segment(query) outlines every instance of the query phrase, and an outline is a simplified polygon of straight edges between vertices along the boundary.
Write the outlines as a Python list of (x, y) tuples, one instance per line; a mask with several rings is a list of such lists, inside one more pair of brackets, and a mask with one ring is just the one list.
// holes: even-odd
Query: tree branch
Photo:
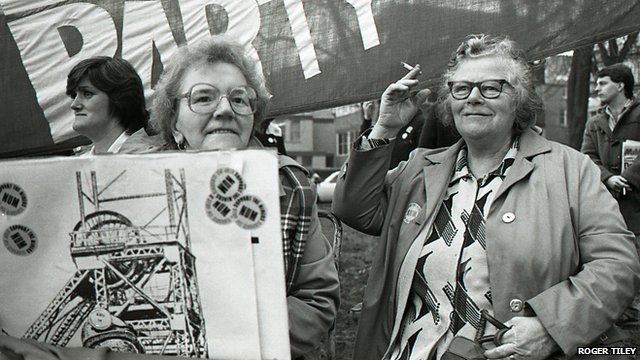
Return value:
[(620, 61), (621, 61), (626, 58), (630, 50), (635, 44), (637, 40), (639, 32), (634, 32), (636, 33), (629, 34), (626, 39), (621, 50), (620, 51)]

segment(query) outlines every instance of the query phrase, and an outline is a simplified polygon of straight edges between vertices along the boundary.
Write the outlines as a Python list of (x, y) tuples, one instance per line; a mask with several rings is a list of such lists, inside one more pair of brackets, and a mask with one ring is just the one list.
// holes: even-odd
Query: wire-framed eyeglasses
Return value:
[(213, 85), (205, 83), (198, 83), (193, 85), (189, 91), (179, 96), (179, 99), (183, 98), (187, 98), (189, 108), (194, 112), (200, 114), (209, 114), (214, 112), (218, 106), (222, 98), (226, 97), (229, 102), (232, 109), (237, 115), (249, 115), (255, 113), (257, 101), (257, 93), (251, 86), (241, 86), (232, 89), (225, 94)]
[(512, 85), (507, 80), (501, 79), (492, 79), (479, 82), (459, 81), (451, 81), (447, 83), (452, 97), (458, 100), (464, 100), (469, 97), (473, 89), (477, 87), (480, 91), (481, 96), (487, 99), (494, 99), (499, 97), (502, 92), (504, 84)]

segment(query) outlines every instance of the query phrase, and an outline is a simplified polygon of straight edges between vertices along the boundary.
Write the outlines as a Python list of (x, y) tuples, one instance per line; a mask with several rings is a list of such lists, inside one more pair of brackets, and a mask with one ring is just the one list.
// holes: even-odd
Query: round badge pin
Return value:
[(418, 204), (414, 203), (410, 203), (406, 210), (405, 215), (403, 220), (405, 223), (409, 223), (415, 220), (420, 212), (421, 208)]
[(26, 256), (34, 252), (37, 247), (37, 237), (34, 231), (27, 227), (22, 225), (12, 225), (6, 229), (3, 234), (3, 241), (4, 245), (12, 254), (20, 256)]
[(258, 198), (252, 195), (246, 195), (237, 199), (234, 205), (234, 212), (236, 224), (245, 229), (254, 229), (259, 227), (266, 221), (266, 209), (262, 201)]
[(241, 175), (236, 170), (229, 168), (220, 168), (212, 176), (210, 182), (210, 188), (213, 194), (221, 200), (226, 201), (232, 201), (241, 196), (245, 189), (246, 185)]
[(221, 200), (213, 195), (209, 195), (206, 200), (205, 205), (205, 210), (208, 217), (213, 221), (219, 224), (226, 224), (231, 222), (234, 218), (233, 203), (226, 201)]
[(13, 216), (21, 214), (26, 209), (27, 205), (27, 197), (25, 191), (19, 186), (13, 183), (4, 183), (0, 185), (0, 213), (7, 215)]

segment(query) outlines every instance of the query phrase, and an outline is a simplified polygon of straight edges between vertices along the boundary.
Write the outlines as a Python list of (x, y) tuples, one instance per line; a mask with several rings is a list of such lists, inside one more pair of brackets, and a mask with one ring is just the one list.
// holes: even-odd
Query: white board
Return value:
[(31, 338), (63, 346), (110, 346), (143, 353), (221, 358), (289, 358), (288, 329), (280, 228), (277, 158), (272, 151), (247, 150), (235, 152), (166, 153), (145, 155), (109, 155), (86, 158), (61, 158), (9, 161), (0, 164), (0, 235), (3, 239), (0, 254), (0, 327), (11, 336)]

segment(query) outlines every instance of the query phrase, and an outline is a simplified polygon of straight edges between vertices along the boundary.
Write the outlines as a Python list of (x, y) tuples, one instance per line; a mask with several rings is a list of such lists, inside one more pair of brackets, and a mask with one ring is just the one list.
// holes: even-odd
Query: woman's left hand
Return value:
[(558, 345), (554, 341), (537, 317), (515, 317), (504, 324), (512, 327), (502, 336), (502, 345), (486, 351), (483, 355), (490, 359), (545, 359), (559, 349)]

